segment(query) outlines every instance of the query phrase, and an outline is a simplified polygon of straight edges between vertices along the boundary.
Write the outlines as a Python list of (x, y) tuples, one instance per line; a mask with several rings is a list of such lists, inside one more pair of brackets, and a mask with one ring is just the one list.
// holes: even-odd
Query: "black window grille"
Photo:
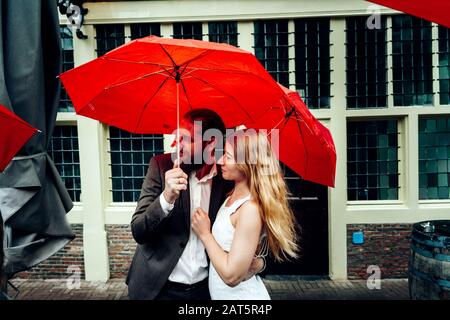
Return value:
[(394, 106), (414, 106), (433, 105), (432, 53), (432, 27), (430, 22), (412, 16), (404, 15), (401, 15), (392, 17), (392, 35), (393, 77)]
[(331, 85), (330, 78), (330, 18), (309, 18), (307, 19), (299, 19), (295, 20), (295, 57), (296, 89), (309, 108), (330, 108), (330, 89)]
[(79, 150), (77, 128), (77, 126), (73, 125), (68, 126), (55, 126), (49, 147), (48, 152), (54, 163), (61, 177), (72, 200), (72, 201), (80, 202), (81, 186), (80, 169)]
[(263, 21), (254, 21), (254, 43), (255, 55), (261, 62), (266, 69), (273, 77), (278, 82), (287, 87), (289, 86), (289, 62), (288, 25), (288, 20), (263, 20)]
[(450, 199), (450, 117), (433, 118), (431, 117), (424, 117), (419, 119), (419, 199)]
[(347, 126), (347, 168), (348, 200), (393, 200), (398, 199), (399, 183), (398, 135), (397, 120), (376, 120), (372, 121), (348, 121)]
[(208, 29), (209, 41), (213, 42), (226, 43), (231, 45), (238, 46), (238, 29), (237, 22), (233, 21), (228, 21), (226, 22), (209, 22)]
[(346, 68), (347, 108), (351, 109), (360, 108), (374, 108), (387, 107), (387, 64), (386, 17), (382, 15), (380, 28), (370, 29), (366, 27), (367, 17), (350, 17), (346, 19)]
[(142, 134), (133, 134), (114, 127), (110, 127), (110, 135), (109, 140), (110, 144), (112, 193), (114, 202), (134, 202), (138, 200), (143, 182), (148, 166), (151, 157), (155, 155), (164, 153), (164, 143), (162, 135)]

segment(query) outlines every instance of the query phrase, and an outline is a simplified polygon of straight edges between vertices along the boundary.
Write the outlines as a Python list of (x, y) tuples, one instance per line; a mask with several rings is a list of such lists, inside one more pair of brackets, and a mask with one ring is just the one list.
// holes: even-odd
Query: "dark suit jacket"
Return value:
[[(143, 183), (136, 210), (132, 218), (131, 225), (132, 235), (138, 244), (133, 259), (131, 263), (126, 281), (130, 299), (154, 299), (160, 291), (178, 262), (188, 241), (190, 229), (190, 198), (189, 187), (182, 192), (174, 204), (174, 208), (166, 218), (158, 198), (163, 191), (165, 183), (165, 172), (173, 168), (173, 164), (170, 154), (163, 154), (151, 158), (146, 176)], [(226, 198), (227, 193), (233, 188), (232, 182), (223, 180), (220, 169), (213, 179), (209, 209), (208, 213), (212, 224), (215, 219), (218, 210)]]

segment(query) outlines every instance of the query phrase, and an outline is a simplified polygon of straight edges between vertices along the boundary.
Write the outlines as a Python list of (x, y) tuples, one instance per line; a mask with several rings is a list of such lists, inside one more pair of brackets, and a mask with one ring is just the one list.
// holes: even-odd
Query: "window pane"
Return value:
[(312, 19), (299, 19), (295, 20), (295, 54), (296, 76), (296, 88), (300, 95), (304, 100), (308, 107), (313, 108), (330, 108), (330, 102), (330, 22), (329, 18), (316, 18)]
[(419, 119), (419, 199), (450, 199), (449, 186), (450, 188), (450, 158), (448, 153), (450, 149), (450, 117), (446, 118), (428, 118), (424, 117)]
[(238, 46), (238, 41), (237, 22), (209, 22), (209, 41), (214, 42), (226, 43), (231, 45)]
[(254, 23), (255, 31), (254, 37), (255, 49), (255, 55), (261, 62), (266, 69), (273, 77), (276, 81), (287, 87), (289, 86), (289, 71), (288, 64), (289, 60), (288, 53), (288, 20), (265, 20), (263, 21), (257, 21)]
[[(64, 72), (74, 68), (73, 40), (72, 33), (72, 29), (66, 26), (60, 26), (61, 43), (62, 67), (62, 71)], [(61, 87), (60, 96), (60, 101), (58, 111), (61, 112), (74, 112), (74, 108), (70, 99), (67, 94), (67, 93), (63, 87)]]
[(432, 74), (432, 55), (431, 22), (410, 16), (402, 15), (392, 17), (393, 47), (393, 70), (394, 106), (414, 106), (433, 105)]
[(450, 29), (440, 26), (438, 27), (439, 39), (439, 80), (440, 88), (439, 92), (440, 96), (440, 105), (450, 105), (450, 42)]
[(152, 35), (159, 36), (160, 36), (160, 24), (156, 23), (140, 23), (136, 24), (131, 24), (130, 26), (131, 38), (132, 40)]
[(120, 24), (111, 24), (107, 25), (96, 25), (96, 31), (97, 55), (98, 57), (112, 50), (125, 43), (124, 26)]
[(48, 152), (60, 174), (63, 181), (72, 200), (73, 201), (80, 201), (81, 188), (80, 173), (79, 151), (78, 144), (77, 126), (55, 126), (51, 140)]
[(134, 202), (138, 200), (143, 180), (147, 171), (148, 165), (151, 157), (164, 152), (163, 135), (154, 135), (132, 134), (114, 127), (110, 127), (111, 170), (113, 202)]
[[(398, 178), (398, 132), (396, 120), (389, 120), (383, 121), (349, 121), (347, 124), (347, 166), (348, 200), (393, 200), (398, 199), (398, 191), (399, 187)], [(393, 138), (389, 142), (389, 136), (396, 136)]]
[(386, 16), (381, 16), (381, 29), (368, 29), (366, 25), (367, 17), (351, 17), (346, 19), (346, 64), (347, 86), (347, 108), (375, 108), (387, 106), (387, 97), (386, 34)]
[(200, 22), (194, 22), (192, 23), (174, 23), (173, 26), (173, 38), (178, 39), (189, 39), (202, 40), (202, 23)]

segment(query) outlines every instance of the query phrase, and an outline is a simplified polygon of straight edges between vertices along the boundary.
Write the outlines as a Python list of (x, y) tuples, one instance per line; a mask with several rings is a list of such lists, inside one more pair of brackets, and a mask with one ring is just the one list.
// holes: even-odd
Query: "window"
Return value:
[(261, 62), (266, 69), (273, 77), (278, 82), (287, 87), (289, 86), (289, 80), (288, 33), (288, 20), (265, 20), (263, 21), (256, 21), (254, 24), (254, 31), (255, 55)]
[(208, 29), (209, 41), (214, 42), (226, 43), (231, 45), (238, 46), (238, 41), (237, 22), (210, 22), (208, 25)]
[[(62, 52), (61, 50), (62, 60), (62, 72), (64, 72), (74, 68), (73, 40), (71, 27), (64, 26), (60, 27), (61, 42), (61, 46)], [(58, 111), (61, 112), (74, 112), (74, 108), (71, 101), (66, 92), (62, 86), (60, 93), (60, 101)]]
[(309, 108), (330, 108), (330, 56), (330, 18), (315, 18), (313, 19), (301, 19), (295, 20), (295, 59), (296, 81), (296, 89)]
[(351, 109), (360, 108), (370, 108), (387, 107), (387, 70), (386, 31), (386, 16), (381, 16), (381, 29), (368, 29), (366, 25), (367, 17), (351, 17), (346, 19), (346, 56), (347, 108)]
[(152, 35), (159, 36), (161, 35), (160, 28), (160, 24), (156, 23), (139, 23), (137, 24), (131, 24), (130, 26), (131, 38), (132, 40)]
[(164, 152), (163, 136), (159, 135), (154, 135), (132, 134), (114, 127), (110, 127), (111, 172), (113, 200), (115, 202), (134, 202), (138, 200), (144, 177), (145, 177), (149, 162), (151, 157)]
[(347, 168), (348, 200), (393, 200), (398, 199), (399, 180), (398, 159), (398, 129), (396, 120), (378, 120), (376, 121), (349, 121), (347, 124)]
[(119, 24), (112, 24), (108, 25), (97, 25), (96, 30), (97, 56), (99, 57), (125, 43), (124, 25)]
[(53, 160), (56, 167), (71, 197), (72, 201), (80, 201), (81, 186), (80, 183), (80, 168), (79, 151), (77, 130), (77, 126), (55, 126), (48, 151), (50, 156)]
[(392, 25), (393, 75), (394, 106), (433, 105), (432, 70), (432, 48), (431, 23), (415, 17), (402, 15), (392, 17)]
[(202, 40), (203, 35), (202, 28), (202, 23), (200, 22), (193, 22), (191, 23), (174, 23), (173, 26), (173, 38), (178, 39), (189, 39)]
[(440, 26), (438, 27), (439, 39), (439, 83), (440, 105), (450, 105), (450, 42), (450, 29)]
[(419, 118), (419, 199), (450, 199), (450, 193), (449, 189), (450, 183), (450, 117), (445, 118)]

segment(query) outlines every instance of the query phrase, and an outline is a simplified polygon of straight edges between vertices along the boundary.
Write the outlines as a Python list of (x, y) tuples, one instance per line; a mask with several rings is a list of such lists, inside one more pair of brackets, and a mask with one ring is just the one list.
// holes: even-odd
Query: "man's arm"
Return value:
[(142, 187), (136, 210), (132, 217), (131, 226), (132, 234), (136, 242), (140, 244), (146, 244), (158, 229), (162, 220), (168, 215), (161, 206), (161, 202), (159, 198), (163, 191), (163, 188), (160, 169), (157, 161), (153, 158), (151, 158), (149, 166)]

